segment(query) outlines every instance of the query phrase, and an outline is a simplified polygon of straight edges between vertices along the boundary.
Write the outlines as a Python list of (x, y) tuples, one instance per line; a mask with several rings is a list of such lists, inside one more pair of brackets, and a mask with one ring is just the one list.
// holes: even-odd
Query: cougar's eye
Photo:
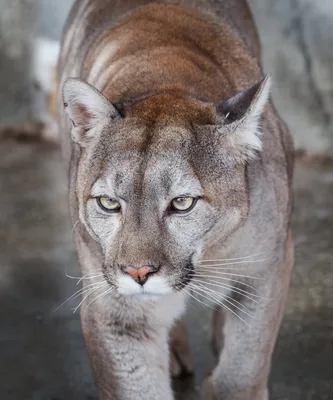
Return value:
[(173, 199), (171, 203), (171, 211), (176, 212), (186, 212), (192, 209), (194, 206), (196, 202), (196, 199), (191, 197), (179, 197), (174, 199)]
[(111, 212), (119, 212), (121, 207), (119, 202), (118, 201), (113, 199), (106, 196), (101, 196), (96, 198), (97, 202), (99, 206), (102, 210), (110, 213)]

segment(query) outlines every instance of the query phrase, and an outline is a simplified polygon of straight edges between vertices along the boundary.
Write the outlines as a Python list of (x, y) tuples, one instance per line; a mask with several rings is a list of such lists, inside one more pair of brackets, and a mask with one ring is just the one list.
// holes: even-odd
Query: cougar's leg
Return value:
[(251, 310), (252, 318), (240, 313), (243, 321), (228, 311), (225, 315), (225, 322), (223, 330), (224, 336), (224, 346), (217, 366), (209, 377), (204, 383), (202, 391), (202, 400), (268, 400), (267, 382), (270, 369), (271, 358), (282, 317), (287, 296), (291, 271), (293, 264), (293, 245), (290, 233), (288, 240), (285, 259), (283, 263), (275, 267), (271, 262), (266, 265), (270, 272), (265, 277), (258, 287), (259, 292), (264, 294), (264, 298), (257, 298), (259, 304), (252, 304), (247, 298), (242, 298), (241, 303), (246, 307)]
[(81, 308), (81, 324), (100, 400), (173, 400), (169, 367), (169, 358), (168, 339), (169, 329), (151, 321), (139, 318), (126, 318), (126, 312), (113, 313), (112, 309), (120, 308), (117, 303), (109, 301), (108, 306), (103, 308), (93, 305)]

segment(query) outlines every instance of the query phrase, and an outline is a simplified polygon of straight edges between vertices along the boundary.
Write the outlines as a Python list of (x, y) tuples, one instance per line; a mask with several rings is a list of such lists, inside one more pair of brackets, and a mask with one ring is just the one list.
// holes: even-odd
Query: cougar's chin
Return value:
[(125, 296), (137, 296), (143, 298), (153, 299), (156, 298), (173, 293), (173, 289), (172, 288), (165, 277), (159, 276), (152, 276), (142, 285), (138, 283), (128, 276), (120, 276), (118, 279), (118, 292)]

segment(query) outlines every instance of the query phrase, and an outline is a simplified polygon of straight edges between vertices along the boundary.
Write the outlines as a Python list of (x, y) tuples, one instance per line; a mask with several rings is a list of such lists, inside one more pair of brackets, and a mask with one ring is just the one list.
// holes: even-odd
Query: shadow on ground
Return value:
[[(79, 276), (67, 208), (65, 177), (58, 150), (41, 143), (21, 143), (8, 140), (1, 142), (0, 157), (0, 319), (0, 398), (8, 400), (51, 400), (96, 399), (88, 362), (81, 333), (78, 313), (73, 314), (72, 308), (79, 304), (79, 299), (64, 304), (57, 312), (53, 310), (77, 290), (76, 281), (65, 276), (65, 272), (74, 276)], [(320, 167), (298, 162), (295, 177), (295, 209), (293, 223), (297, 260), (288, 306), (275, 353), (270, 384), (273, 400), (331, 400), (333, 395), (333, 216), (333, 167)], [(195, 388), (212, 367), (213, 360), (208, 347), (209, 313), (198, 305), (195, 315), (191, 307), (188, 318), (193, 352), (196, 365), (196, 379), (174, 383), (178, 399), (196, 399)]]

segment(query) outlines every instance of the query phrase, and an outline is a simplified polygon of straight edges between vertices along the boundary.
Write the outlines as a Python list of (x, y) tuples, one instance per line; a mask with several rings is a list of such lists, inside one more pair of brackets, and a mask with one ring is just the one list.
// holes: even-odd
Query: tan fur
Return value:
[[(217, 365), (203, 388), (203, 399), (236, 400), (268, 400), (267, 385), (271, 357), (282, 316), (293, 262), (292, 241), (289, 231), (293, 150), (290, 135), (268, 98), (269, 79), (263, 75), (260, 63), (260, 43), (246, 0), (183, 0), (175, 1), (123, 0), (82, 0), (75, 3), (66, 25), (58, 68), (59, 85), (57, 108), (64, 157), (69, 173), (69, 200), (79, 258), (83, 273), (91, 278), (83, 280), (88, 296), (81, 309), (82, 327), (101, 399), (141, 400), (173, 400), (169, 369), (176, 375), (193, 370), (183, 324), (173, 326), (183, 315), (190, 289), (203, 301), (210, 300), (222, 307), (214, 322), (213, 343), (220, 353)], [(154, 266), (154, 272), (142, 287), (122, 271), (126, 268)], [(196, 198), (192, 211), (181, 215), (171, 211), (172, 200), (180, 196)], [(101, 210), (96, 199), (106, 195), (119, 201), (121, 212), (111, 214)], [(171, 338), (171, 366), (168, 347)], [(98, 281), (100, 286), (87, 286)]]

